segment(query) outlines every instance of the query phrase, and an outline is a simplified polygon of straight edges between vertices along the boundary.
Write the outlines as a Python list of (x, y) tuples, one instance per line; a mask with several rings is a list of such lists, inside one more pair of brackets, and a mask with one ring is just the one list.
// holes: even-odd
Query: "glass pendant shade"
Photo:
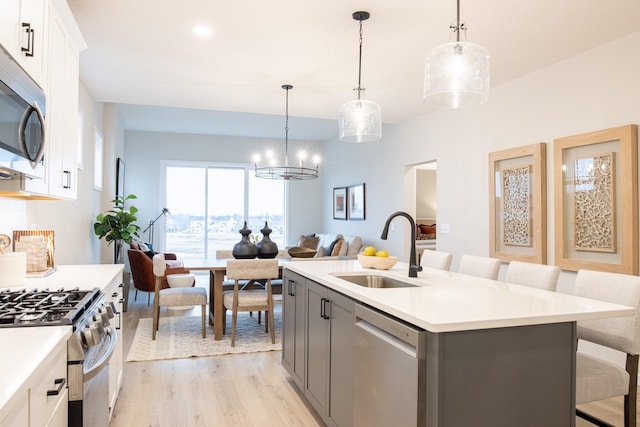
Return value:
[(476, 106), (485, 103), (488, 99), (490, 83), (490, 56), (488, 51), (481, 46), (473, 43), (456, 41), (443, 44), (434, 48), (426, 57), (425, 70), (424, 101), (431, 105), (444, 108), (458, 108)]
[(347, 142), (354, 142), (358, 143), (375, 141), (381, 138), (382, 134), (381, 108), (378, 104), (372, 101), (360, 99), (356, 99), (345, 103), (339, 108), (339, 140)]

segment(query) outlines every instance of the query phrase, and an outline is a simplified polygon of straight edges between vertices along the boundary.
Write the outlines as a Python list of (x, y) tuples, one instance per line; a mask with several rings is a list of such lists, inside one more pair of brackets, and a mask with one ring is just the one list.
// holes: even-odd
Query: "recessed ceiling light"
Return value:
[(197, 25), (193, 27), (193, 33), (198, 36), (203, 37), (205, 37), (211, 35), (212, 31), (213, 30), (209, 27), (204, 25)]

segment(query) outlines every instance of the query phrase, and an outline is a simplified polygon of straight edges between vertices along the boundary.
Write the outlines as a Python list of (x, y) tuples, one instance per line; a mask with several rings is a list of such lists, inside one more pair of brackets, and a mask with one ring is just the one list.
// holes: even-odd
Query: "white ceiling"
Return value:
[[(261, 0), (180, 0), (67, 0), (89, 47), (81, 55), (81, 79), (96, 101), (131, 105), (123, 109), (126, 128), (132, 129), (275, 137), (283, 135), (285, 94), (281, 84), (293, 84), (289, 97), (290, 137), (322, 140), (337, 134), (337, 112), (340, 105), (353, 98), (353, 88), (357, 86), (358, 60), (358, 23), (351, 16), (355, 10), (371, 12), (371, 18), (363, 24), (362, 86), (366, 88), (365, 97), (380, 104), (384, 123), (399, 123), (430, 111), (422, 101), (424, 55), (435, 46), (449, 41), (449, 27), (456, 19), (456, 0), (302, 0), (281, 0), (268, 2)], [(467, 40), (484, 46), (491, 53), (491, 85), (495, 86), (620, 37), (640, 30), (640, 0), (468, 0), (461, 2), (461, 17), (468, 27)], [(191, 30), (196, 24), (209, 25), (213, 31), (208, 38), (196, 38)], [(184, 108), (203, 111), (185, 113)], [(231, 113), (253, 113), (245, 116)]]

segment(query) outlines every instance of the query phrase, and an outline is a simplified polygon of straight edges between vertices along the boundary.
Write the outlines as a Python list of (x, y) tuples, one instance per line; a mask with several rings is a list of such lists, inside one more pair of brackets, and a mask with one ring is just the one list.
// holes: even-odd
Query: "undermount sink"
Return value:
[(417, 285), (392, 278), (386, 276), (369, 274), (367, 275), (334, 275), (338, 278), (363, 287), (374, 288), (392, 288), (415, 287)]

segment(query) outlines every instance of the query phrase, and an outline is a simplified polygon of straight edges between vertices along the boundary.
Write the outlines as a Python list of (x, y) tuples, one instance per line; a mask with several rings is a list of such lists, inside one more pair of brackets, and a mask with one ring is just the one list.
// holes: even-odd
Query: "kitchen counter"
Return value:
[[(426, 330), (434, 333), (556, 323), (590, 319), (633, 315), (633, 308), (569, 295), (479, 278), (452, 272), (426, 268), (415, 278), (408, 278), (408, 263), (398, 263), (389, 270), (363, 269), (357, 261), (300, 261), (286, 264), (286, 268), (350, 297)], [(413, 287), (390, 289), (366, 288), (335, 277), (334, 273), (343, 274), (374, 274), (388, 276), (418, 285)]]
[[(52, 350), (62, 341), (67, 341), (72, 332), (72, 326), (45, 326), (38, 327), (0, 328), (0, 376), (2, 385), (0, 389), (0, 422), (6, 416), (12, 407), (18, 391), (25, 385), (39, 365), (46, 360)], [(11, 290), (17, 290), (21, 288), (38, 289), (48, 288), (53, 290), (61, 288), (70, 289), (77, 287), (84, 291), (98, 287), (101, 291), (112, 282), (116, 276), (122, 276), (123, 264), (100, 264), (98, 265), (61, 265), (52, 275), (42, 278), (28, 278), (24, 287), (12, 287)]]
[(29, 289), (36, 288), (42, 289), (47, 288), (53, 290), (61, 288), (70, 289), (77, 287), (81, 290), (89, 290), (97, 287), (102, 291), (117, 276), (122, 274), (124, 264), (91, 264), (89, 265), (59, 265), (54, 273), (44, 278), (28, 278), (25, 287)]
[(21, 388), (27, 383), (34, 372), (48, 357), (51, 352), (61, 341), (65, 341), (70, 337), (72, 330), (71, 326), (52, 326), (46, 327), (0, 328), (0, 346), (3, 350), (0, 356), (0, 376), (2, 385), (0, 389), (0, 421), (2, 421), (13, 406), (13, 399)]

